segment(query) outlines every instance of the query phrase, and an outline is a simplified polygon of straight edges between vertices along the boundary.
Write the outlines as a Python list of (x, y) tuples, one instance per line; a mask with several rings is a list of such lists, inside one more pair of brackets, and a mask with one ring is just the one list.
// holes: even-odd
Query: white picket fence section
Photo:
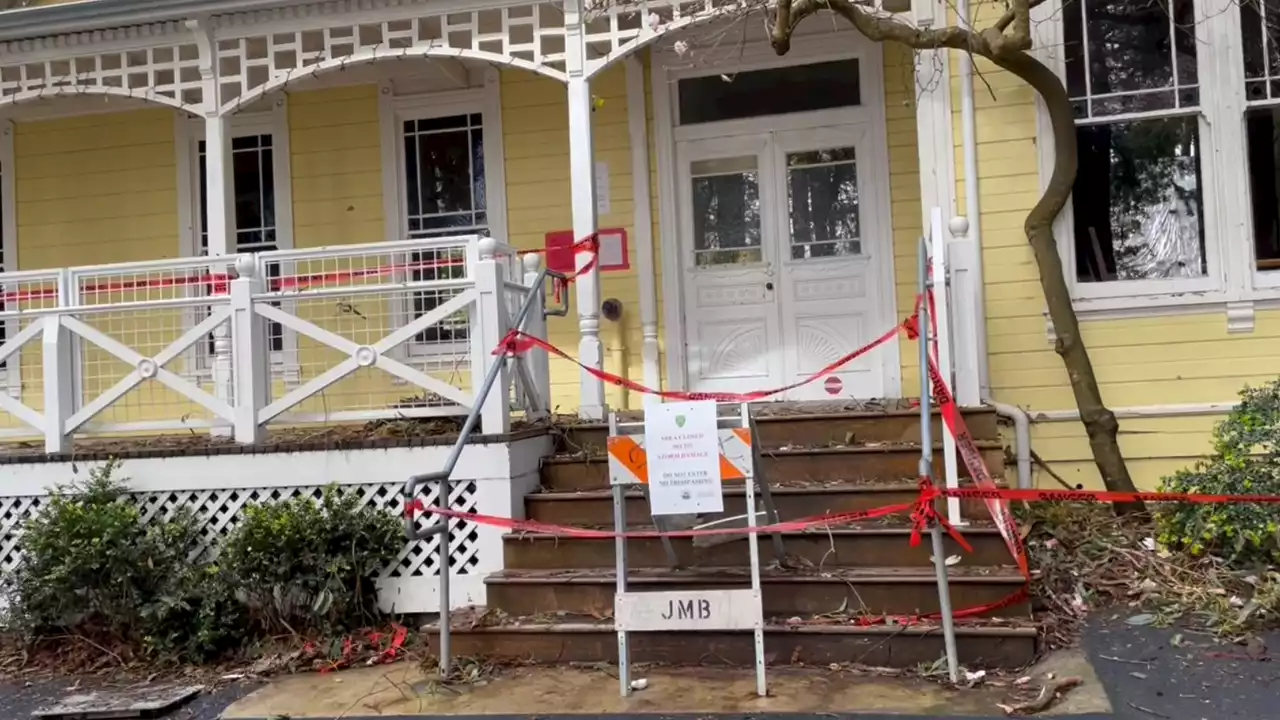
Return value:
[[(519, 257), (513, 247), (475, 235), (210, 258), (196, 258), (0, 274), (0, 320), (6, 332), (0, 351), (8, 393), (0, 394), (0, 438), (43, 437), (47, 453), (69, 453), (74, 437), (180, 431), (228, 433), (241, 443), (259, 442), (268, 426), (466, 415), (475, 403), (471, 383), (501, 358), (493, 354), (538, 271), (538, 255)], [(481, 410), (481, 429), (486, 435), (508, 432), (514, 414), (545, 414), (550, 391), (546, 362), (532, 359), (509, 366), (502, 377), (504, 391), (492, 393)], [(546, 334), (540, 311), (524, 325), (527, 332)]]

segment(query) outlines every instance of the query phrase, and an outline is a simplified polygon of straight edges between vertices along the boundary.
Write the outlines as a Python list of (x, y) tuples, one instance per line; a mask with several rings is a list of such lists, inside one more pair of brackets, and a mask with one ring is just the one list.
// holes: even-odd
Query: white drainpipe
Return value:
[[(969, 237), (972, 241), (974, 262), (972, 272), (976, 308), (975, 327), (980, 397), (989, 398), (991, 388), (987, 348), (987, 341), (980, 204), (973, 75), (974, 71), (972, 54), (960, 51), (961, 106), (964, 182), (966, 201), (965, 214), (969, 223)], [(957, 11), (962, 26), (972, 31), (969, 0), (959, 0)]]
[(1018, 406), (997, 402), (988, 398), (986, 403), (994, 407), (998, 416), (1012, 420), (1015, 427), (1015, 452), (1017, 467), (1018, 489), (1032, 489), (1032, 470), (1030, 424), (1030, 416)]

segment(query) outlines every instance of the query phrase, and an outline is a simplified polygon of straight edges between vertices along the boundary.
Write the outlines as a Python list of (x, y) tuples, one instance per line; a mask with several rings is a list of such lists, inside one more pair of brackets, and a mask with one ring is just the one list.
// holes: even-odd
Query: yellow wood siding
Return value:
[(15, 186), (20, 270), (26, 270), (176, 257), (180, 253), (173, 111), (156, 109), (122, 113), (84, 116), (15, 124)]
[[(1026, 214), (1038, 199), (1040, 184), (1034, 91), (1013, 76), (980, 59), (976, 62), (975, 96), (989, 357), (992, 392), (996, 399), (1036, 411), (1076, 409), (1065, 371), (1047, 336), (1038, 270), (1022, 230)], [(1260, 382), (1276, 375), (1266, 360), (1280, 355), (1280, 311), (1258, 312), (1254, 333), (1228, 334), (1221, 309), (1202, 315), (1085, 321), (1081, 327), (1107, 404), (1113, 408), (1229, 402), (1246, 382)], [(1210, 431), (1220, 416), (1120, 419), (1121, 445), (1138, 485), (1153, 488), (1162, 476), (1210, 450)], [(1033, 424), (1033, 448), (1069, 482), (1097, 488), (1101, 484), (1080, 422), (1073, 420)], [(965, 206), (957, 61), (952, 63), (953, 119), (959, 207)], [(1004, 6), (987, 2), (979, 3), (978, 27), (995, 19)], [(1038, 482), (1055, 484), (1041, 472)]]
[(378, 92), (377, 85), (363, 85), (289, 94), (290, 153), (294, 215), (294, 241), (297, 248), (380, 242), (385, 239)]
[[(520, 70), (503, 71), (501, 87), (510, 243), (521, 249), (542, 248), (547, 232), (572, 229), (566, 89), (561, 83)], [(642, 379), (640, 315), (634, 239), (634, 210), (625, 69), (619, 64), (592, 81), (592, 94), (604, 102), (592, 115), (595, 160), (609, 165), (610, 213), (597, 219), (601, 228), (625, 228), (628, 233), (631, 270), (601, 273), (601, 301), (613, 297), (623, 302), (623, 316), (619, 324), (602, 319), (600, 334), (605, 351), (605, 369), (636, 380)], [(565, 360), (552, 360), (553, 404), (563, 412), (577, 411), (581, 372)], [(550, 318), (550, 341), (576, 357), (578, 344), (577, 302), (571, 291), (572, 312), (568, 318)], [(615, 408), (623, 405), (621, 390), (609, 387), (606, 400)], [(627, 403), (639, 407), (639, 397), (629, 397)]]
[[(36, 122), (17, 122), (14, 139), (18, 270), (27, 270), (172, 258), (180, 254), (174, 113), (166, 108), (110, 114), (98, 114)], [(146, 355), (154, 356), (183, 332), (187, 311), (168, 309), (87, 314), (84, 321)], [(119, 423), (188, 417), (205, 419), (207, 412), (152, 380), (135, 389), (95, 419), (96, 423)], [(129, 373), (132, 368), (88, 342), (81, 342), (84, 403), (92, 400)], [(40, 342), (25, 345), (21, 357), (24, 402), (36, 408), (43, 408)], [(141, 293), (113, 293), (89, 300), (96, 303), (143, 299)], [(150, 300), (174, 296), (175, 290), (143, 291)], [(170, 369), (181, 369), (181, 359)], [(124, 280), (148, 277), (140, 274)]]
[[(911, 312), (918, 289), (917, 266), (919, 240), (923, 230), (916, 117), (914, 59), (910, 50), (893, 44), (884, 44), (884, 79), (889, 165), (890, 176), (888, 180), (890, 190), (896, 296), (896, 304), (900, 318)], [(918, 396), (920, 382), (918, 356), (914, 345), (900, 336), (900, 362), (902, 370), (902, 395), (906, 397)], [(869, 334), (878, 334), (890, 328), (868, 329)]]

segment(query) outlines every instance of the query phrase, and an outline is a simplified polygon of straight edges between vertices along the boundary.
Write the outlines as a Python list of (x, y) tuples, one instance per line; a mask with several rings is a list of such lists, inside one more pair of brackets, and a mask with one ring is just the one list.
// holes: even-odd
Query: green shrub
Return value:
[(196, 592), (201, 570), (189, 560), (198, 539), (196, 523), (189, 513), (180, 512), (169, 518), (143, 523), (138, 507), (127, 499), (127, 485), (114, 477), (118, 465), (112, 462), (90, 471), (87, 481), (54, 489), (45, 508), (26, 523), (17, 545), (23, 559), (7, 582), (11, 626), (30, 635), (58, 631), (95, 636), (139, 647), (172, 650), (187, 649), (171, 642), (154, 642), (155, 637), (173, 634), (165, 628), (174, 626), (186, 607), (199, 607), (202, 599)]
[(395, 560), (405, 541), (401, 523), (392, 515), (372, 507), (360, 507), (359, 497), (331, 485), (324, 490), (319, 503), (305, 496), (281, 502), (246, 507), (239, 526), (226, 538), (219, 555), (219, 564), (249, 608), (257, 626), (270, 633), (354, 628), (376, 613), (375, 574)]
[[(1280, 494), (1280, 379), (1258, 388), (1247, 387), (1240, 392), (1241, 403), (1214, 429), (1214, 450), (1209, 458), (1163, 479), (1160, 487), (1161, 491), (1214, 494)], [(1161, 542), (1167, 546), (1181, 548), (1195, 555), (1212, 554), (1224, 557), (1236, 564), (1280, 562), (1280, 515), (1275, 506), (1256, 503), (1197, 504), (1180, 503), (1161, 505), (1157, 511)]]
[(361, 508), (357, 496), (326, 487), (319, 503), (309, 497), (245, 507), (242, 521), (218, 549), (216, 563), (198, 559), (198, 523), (187, 510), (144, 523), (138, 506), (129, 500), (127, 483), (114, 477), (118, 466), (113, 462), (91, 471), (86, 482), (56, 488), (44, 509), (27, 522), (17, 546), (23, 561), (5, 581), (10, 628), (31, 637), (73, 633), (155, 657), (181, 657), (192, 662), (219, 659), (268, 634), (351, 629), (376, 613), (374, 576), (396, 558), (404, 543), (402, 526), (394, 516), (373, 508)]

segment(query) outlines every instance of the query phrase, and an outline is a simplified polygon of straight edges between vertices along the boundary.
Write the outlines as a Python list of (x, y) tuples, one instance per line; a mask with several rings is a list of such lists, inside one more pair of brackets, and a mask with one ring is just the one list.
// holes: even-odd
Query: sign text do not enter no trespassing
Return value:
[(720, 474), (720, 456), (716, 404), (710, 401), (652, 404), (645, 409), (645, 446), (651, 513), (656, 516), (723, 512), (724, 508)]

